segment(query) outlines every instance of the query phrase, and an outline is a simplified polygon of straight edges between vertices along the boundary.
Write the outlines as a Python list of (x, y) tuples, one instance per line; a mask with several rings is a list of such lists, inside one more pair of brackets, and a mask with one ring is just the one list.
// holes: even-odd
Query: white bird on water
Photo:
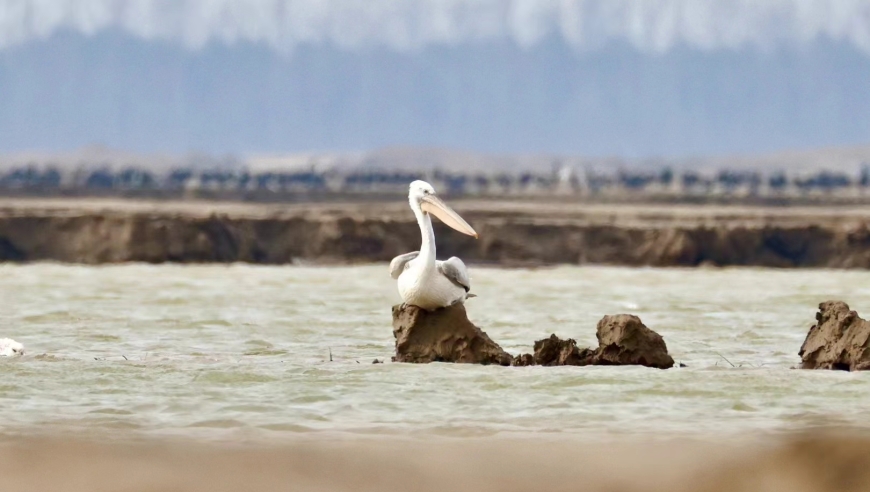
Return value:
[(8, 338), (3, 338), (5, 339), (0, 339), (0, 357), (5, 356), (5, 357), (14, 356), (24, 355), (24, 346), (20, 343)]
[(411, 182), (409, 192), (409, 203), (415, 215), (422, 234), (421, 250), (404, 254), (392, 259), (390, 266), (390, 273), (393, 278), (398, 280), (398, 290), (404, 302), (428, 310), (432, 310), (463, 302), (470, 296), (470, 280), (466, 266), (458, 257), (452, 257), (444, 261), (437, 261), (435, 239), (430, 215), (434, 215), (447, 225), (460, 232), (477, 238), (479, 236), (471, 226), (437, 196), (434, 189), (428, 182), (418, 181)]

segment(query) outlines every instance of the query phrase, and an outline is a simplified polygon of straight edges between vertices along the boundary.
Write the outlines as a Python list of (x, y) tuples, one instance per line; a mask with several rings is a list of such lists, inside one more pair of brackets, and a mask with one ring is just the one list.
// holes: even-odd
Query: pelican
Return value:
[(11, 356), (15, 356), (24, 355), (24, 346), (20, 343), (8, 338), (3, 338), (5, 339), (0, 339), (0, 357), (4, 356), (8, 357)]
[(470, 296), (470, 280), (466, 266), (458, 257), (452, 257), (444, 261), (436, 261), (436, 249), (434, 233), (430, 215), (434, 215), (447, 225), (462, 233), (477, 238), (478, 234), (471, 226), (437, 196), (435, 190), (429, 183), (418, 180), (411, 183), (409, 189), (409, 204), (416, 217), (422, 236), (421, 250), (398, 256), (391, 261), (390, 268), (391, 277), (398, 280), (398, 290), (405, 304), (413, 305), (428, 310), (432, 310), (463, 302)]

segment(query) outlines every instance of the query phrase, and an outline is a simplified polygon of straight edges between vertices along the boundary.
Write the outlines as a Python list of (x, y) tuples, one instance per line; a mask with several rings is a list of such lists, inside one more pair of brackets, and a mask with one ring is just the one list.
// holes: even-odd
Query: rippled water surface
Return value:
[(742, 269), (647, 269), (568, 267), (534, 270), (473, 269), (474, 290), (480, 296), (468, 302), (470, 317), (511, 353), (529, 352), (533, 341), (553, 333), (577, 339), (581, 345), (595, 345), (595, 324), (604, 314), (633, 313), (664, 336), (672, 356), (688, 367), (664, 371), (635, 367), (508, 368), (442, 364), (418, 365), (389, 363), (393, 342), (389, 307), (399, 300), (385, 265), (329, 268), (230, 266), (125, 266), (93, 267), (44, 265), (0, 266), (0, 335), (26, 344), (26, 357), (0, 360), (0, 430), (8, 434), (36, 429), (111, 433), (118, 429), (161, 435), (277, 437), (331, 431), (362, 434), (477, 435), (536, 432), (605, 435), (636, 432), (725, 433), (747, 430), (779, 431), (800, 426), (849, 423), (864, 426), (870, 410), (870, 374), (791, 370), (819, 302), (832, 298), (843, 299), (861, 313), (870, 314), (870, 272)]

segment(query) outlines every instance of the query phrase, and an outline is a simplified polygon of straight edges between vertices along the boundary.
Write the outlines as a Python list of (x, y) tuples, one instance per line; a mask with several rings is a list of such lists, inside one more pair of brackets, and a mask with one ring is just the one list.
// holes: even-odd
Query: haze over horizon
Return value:
[(0, 152), (71, 149), (96, 144), (138, 152), (250, 153), (365, 150), (398, 146), (441, 147), (496, 153), (538, 153), (638, 157), (764, 153), (786, 149), (870, 145), (870, 0), (768, 0), (755, 2), (726, 0), (423, 0), (419, 1), (211, 0), (81, 0), (69, 3), (38, 0), (0, 0)]

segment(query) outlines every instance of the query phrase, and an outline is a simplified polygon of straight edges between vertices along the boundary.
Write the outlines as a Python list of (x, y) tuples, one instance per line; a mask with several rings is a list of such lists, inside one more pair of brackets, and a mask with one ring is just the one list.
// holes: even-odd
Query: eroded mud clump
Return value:
[(427, 311), (416, 306), (398, 305), (393, 307), (393, 333), (396, 340), (396, 354), (393, 360), (397, 362), (428, 363), (433, 362), (447, 362), (510, 365), (513, 359), (511, 355), (506, 352), (484, 332), (468, 320), (464, 305), (460, 304), (432, 311)]
[(803, 369), (825, 369), (855, 371), (870, 369), (870, 322), (863, 319), (845, 303), (840, 301), (827, 301), (820, 304), (816, 317), (817, 323), (811, 327), (799, 352)]
[(536, 341), (534, 345), (534, 355), (526, 354), (516, 357), (513, 364), (517, 366), (539, 365), (550, 366), (573, 365), (577, 366), (594, 365), (640, 365), (663, 369), (671, 368), (675, 364), (667, 351), (666, 344), (661, 336), (644, 325), (637, 316), (623, 314), (603, 317), (597, 327), (598, 348), (594, 350), (587, 348), (579, 349), (573, 339), (563, 340), (553, 334), (548, 338)]
[(581, 366), (591, 364), (594, 356), (594, 351), (587, 348), (580, 349), (576, 346), (576, 342), (573, 339), (561, 340), (554, 334), (548, 338), (536, 341), (534, 345), (534, 362), (538, 365), (548, 366), (571, 365)]
[(520, 354), (514, 358), (511, 365), (516, 366), (531, 366), (536, 365), (534, 357), (532, 354), (525, 353), (527, 354)]
[(640, 365), (664, 369), (670, 368), (675, 364), (668, 352), (664, 339), (657, 333), (645, 326), (637, 316), (624, 314), (609, 316), (605, 316), (598, 322), (596, 334), (599, 344), (595, 357), (595, 365)]
[(392, 309), (396, 354), (392, 361), (414, 363), (447, 362), (528, 366), (640, 365), (664, 369), (672, 367), (674, 363), (661, 336), (645, 326), (638, 317), (630, 315), (605, 316), (597, 325), (597, 335), (599, 345), (598, 349), (579, 348), (573, 339), (562, 340), (555, 335), (534, 342), (534, 354), (523, 354), (514, 358), (506, 352), (484, 332), (468, 320), (464, 305), (459, 305), (428, 311), (415, 306), (397, 305)]

